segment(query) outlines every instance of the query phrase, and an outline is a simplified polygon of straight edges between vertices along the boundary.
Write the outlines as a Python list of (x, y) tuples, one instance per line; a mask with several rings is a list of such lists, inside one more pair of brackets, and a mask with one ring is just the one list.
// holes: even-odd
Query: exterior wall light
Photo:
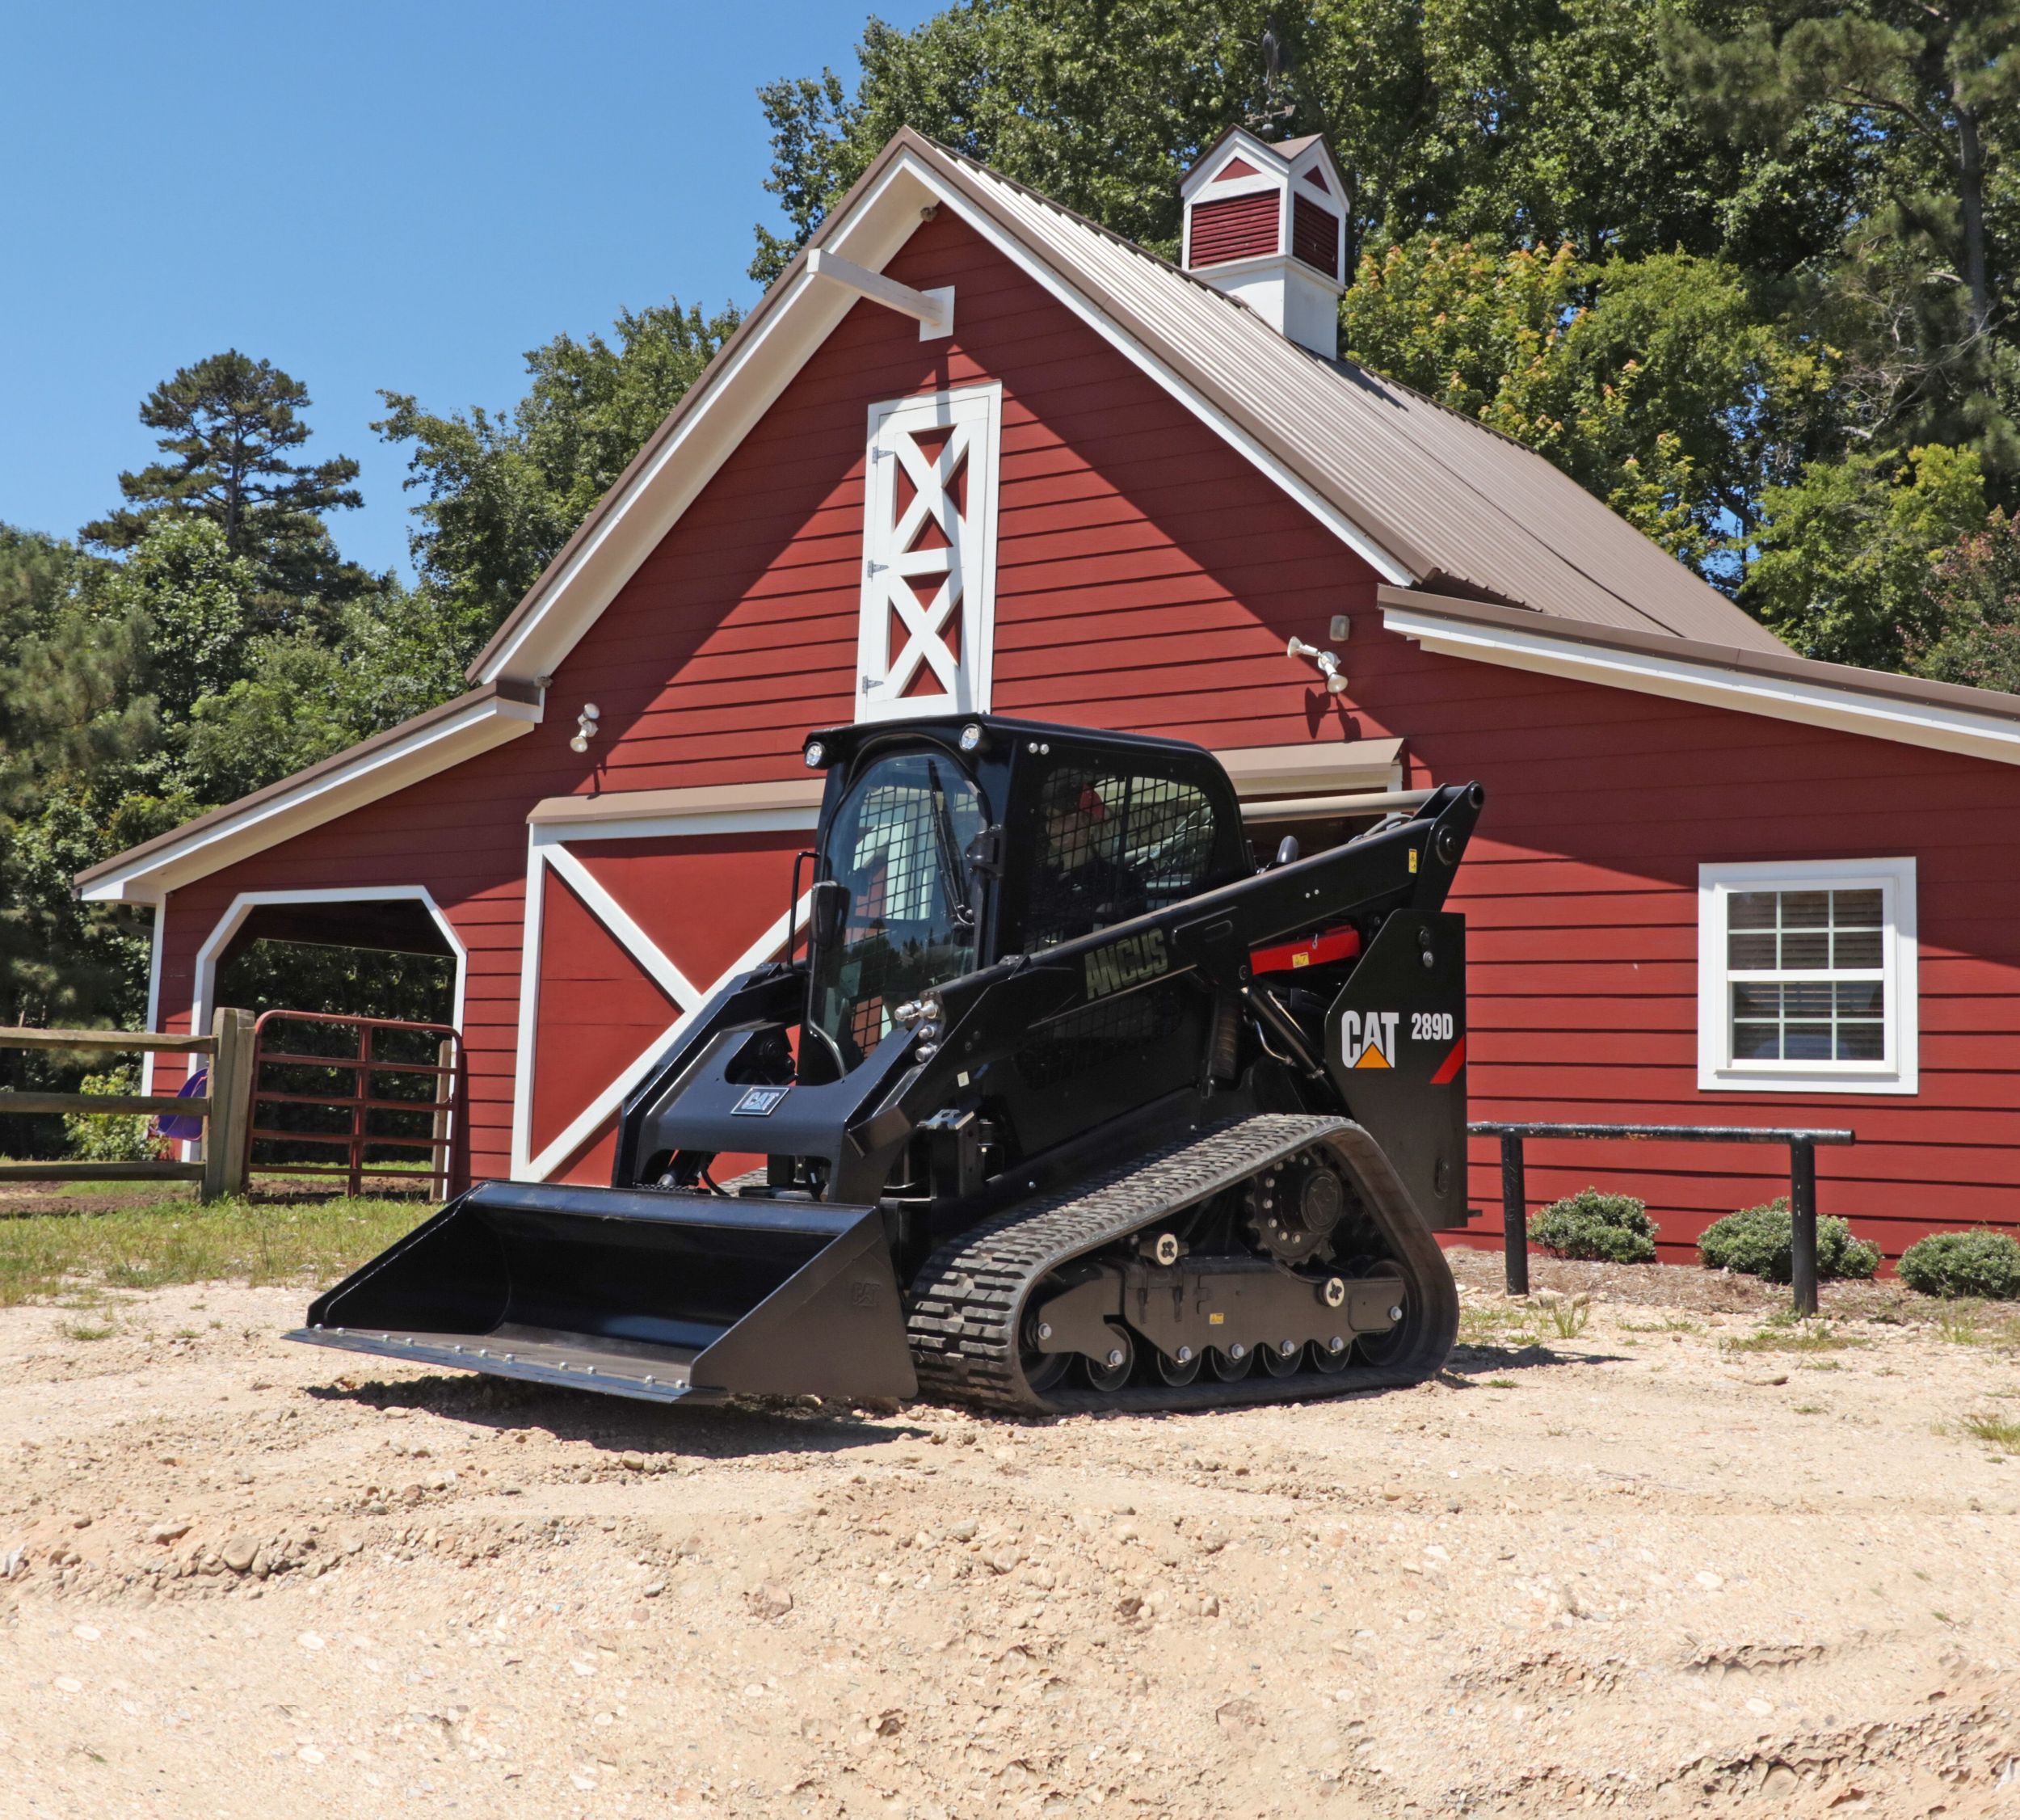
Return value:
[(587, 752), (591, 740), (598, 734), (600, 710), (595, 703), (584, 705), (578, 718), (578, 730), (569, 743), (570, 750), (579, 754)]
[(1313, 646), (1294, 636), (1287, 642), (1286, 654), (1292, 659), (1310, 658), (1324, 678), (1328, 693), (1336, 695), (1344, 693), (1349, 685), (1349, 680), (1340, 667), (1340, 659), (1335, 653)]

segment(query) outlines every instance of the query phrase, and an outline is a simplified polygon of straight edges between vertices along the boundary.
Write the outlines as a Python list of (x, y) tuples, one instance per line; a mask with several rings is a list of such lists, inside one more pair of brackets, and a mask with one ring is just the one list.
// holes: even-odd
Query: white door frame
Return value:
[[(462, 1039), (469, 955), (465, 946), (427, 887), (418, 885), (257, 891), (238, 893), (199, 949), (196, 958), (191, 1006), (191, 1034), (201, 1034), (208, 1029), (215, 995), (218, 958), (254, 909), (264, 905), (401, 901), (418, 902), (425, 908), (449, 947), (455, 965), (450, 1022)], [(158, 909), (154, 975), (150, 981), (150, 1027), (158, 1009), (162, 914)], [(451, 1114), (450, 1136), (455, 1138), (454, 1113)]]
[[(786, 914), (778, 916), (718, 979), (698, 987), (658, 947), (572, 852), (568, 843), (713, 834), (811, 831), (818, 824), (818, 806), (730, 811), (706, 811), (629, 819), (545, 822), (530, 826), (515, 1066), (511, 1152), (511, 1180), (546, 1181), (595, 1135), (707, 1001), (730, 980), (776, 954), (786, 940), (789, 921), (805, 919), (807, 894)], [(675, 1005), (680, 1015), (623, 1067), (557, 1136), (537, 1154), (532, 1152), (532, 1121), (546, 878), (550, 872), (559, 875), (615, 941)]]

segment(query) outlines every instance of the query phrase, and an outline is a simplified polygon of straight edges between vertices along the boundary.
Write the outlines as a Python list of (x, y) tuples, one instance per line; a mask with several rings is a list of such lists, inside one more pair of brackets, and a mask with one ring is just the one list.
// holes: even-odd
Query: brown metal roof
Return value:
[(1771, 634), (1542, 457), (1464, 416), (1349, 361), (1328, 362), (1290, 342), (1244, 305), (987, 167), (920, 140), (915, 147), (974, 201), (1317, 490), (1425, 585), (1477, 594), (1564, 618), (1778, 652), (1786, 650)]
[[(823, 244), (897, 158), (911, 154), (1143, 346), (1393, 556), (1418, 585), (1509, 602), (1566, 619), (1783, 652), (1781, 641), (1541, 457), (1468, 418), (1347, 361), (1329, 363), (1291, 343), (1237, 300), (1021, 185), (906, 128), (895, 135), (827, 217), (810, 244)], [(806, 259), (801, 251), (470, 665), (473, 681), (545, 599), (569, 562), (789, 290)]]

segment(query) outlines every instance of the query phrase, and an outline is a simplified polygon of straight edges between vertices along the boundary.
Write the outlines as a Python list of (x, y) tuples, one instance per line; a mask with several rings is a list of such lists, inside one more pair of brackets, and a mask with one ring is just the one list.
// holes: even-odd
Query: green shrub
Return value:
[(1541, 1210), (1528, 1222), (1530, 1242), (1564, 1258), (1631, 1263), (1656, 1261), (1655, 1224), (1646, 1213), (1644, 1203), (1630, 1195), (1606, 1194), (1589, 1186)]
[[(65, 1114), (63, 1119), (69, 1157), (95, 1162), (141, 1161), (155, 1160), (165, 1152), (162, 1143), (149, 1135), (150, 1119), (145, 1114)], [(78, 1090), (90, 1096), (137, 1093), (137, 1069), (131, 1064), (123, 1064), (105, 1072), (84, 1076)]]
[[(1792, 1275), (1793, 1219), (1786, 1195), (1766, 1204), (1739, 1211), (1711, 1224), (1697, 1241), (1705, 1266), (1754, 1275), (1777, 1283), (1790, 1283)], [(1879, 1246), (1855, 1238), (1844, 1220), (1833, 1216), (1820, 1216), (1817, 1221), (1817, 1268), (1820, 1279), (1871, 1277), (1877, 1270), (1882, 1256)]]
[(1899, 1270), (1903, 1281), (1924, 1294), (1949, 1298), (1969, 1296), (2007, 1300), (2020, 1295), (2020, 1242), (2008, 1234), (1980, 1229), (1930, 1235), (1908, 1249), (1900, 1259)]

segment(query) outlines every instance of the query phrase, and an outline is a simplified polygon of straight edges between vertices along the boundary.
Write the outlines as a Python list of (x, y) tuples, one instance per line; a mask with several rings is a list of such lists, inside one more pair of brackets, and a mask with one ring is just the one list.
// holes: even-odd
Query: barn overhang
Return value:
[(158, 904), (166, 893), (531, 732), (542, 718), (542, 693), (537, 687), (500, 680), (486, 685), (78, 874), (73, 883), (84, 902)]
[(1386, 627), (1433, 652), (2010, 764), (2020, 764), (2020, 696), (1807, 659), (1786, 651), (1765, 651), (1567, 621), (1534, 611), (1384, 586), (1376, 592)]

